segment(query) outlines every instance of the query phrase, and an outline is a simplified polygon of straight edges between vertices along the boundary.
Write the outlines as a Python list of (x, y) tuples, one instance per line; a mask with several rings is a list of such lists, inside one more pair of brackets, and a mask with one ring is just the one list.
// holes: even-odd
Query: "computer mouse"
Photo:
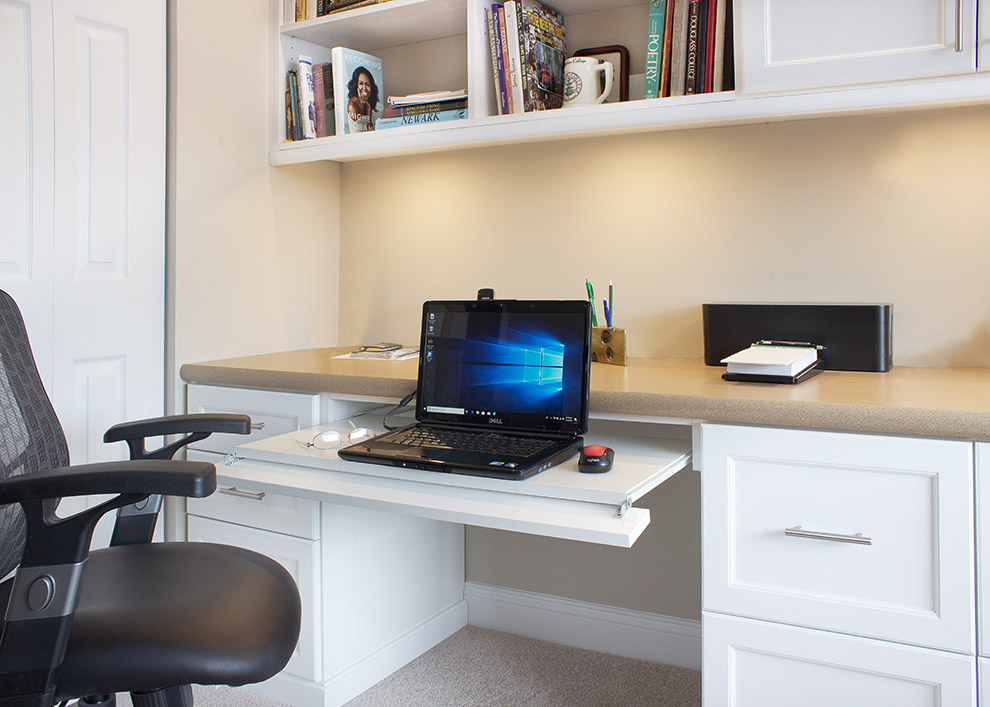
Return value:
[(602, 445), (590, 445), (582, 447), (578, 462), (578, 470), (585, 473), (601, 473), (609, 471), (612, 467), (614, 456), (614, 452), (612, 448)]

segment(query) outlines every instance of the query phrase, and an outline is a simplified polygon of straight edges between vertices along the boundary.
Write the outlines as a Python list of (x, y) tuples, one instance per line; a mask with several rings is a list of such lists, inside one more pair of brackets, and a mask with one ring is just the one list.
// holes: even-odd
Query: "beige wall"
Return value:
[[(586, 275), (602, 290), (610, 278), (616, 283), (616, 323), (629, 329), (633, 356), (701, 357), (701, 303), (711, 301), (893, 301), (895, 364), (915, 366), (990, 366), (990, 237), (985, 206), (990, 187), (986, 158), (990, 153), (990, 107), (805, 121), (521, 145), (345, 164), (341, 171), (341, 343), (388, 339), (416, 342), (420, 302), (430, 298), (471, 298), (479, 287), (492, 286), (501, 297), (583, 298)], [(631, 551), (476, 529), (467, 531), (467, 573), (472, 580), (686, 618), (700, 618), (698, 475), (684, 472), (641, 502), (652, 510), (652, 525)]]
[(339, 169), (335, 163), (318, 163), (280, 168), (268, 166), (270, 17), (268, 3), (219, 0), (206, 3), (169, 2), (169, 246), (170, 368), (175, 399), (169, 409), (184, 409), (184, 390), (176, 375), (180, 364), (249, 354), (332, 345), (337, 343), (339, 208)]

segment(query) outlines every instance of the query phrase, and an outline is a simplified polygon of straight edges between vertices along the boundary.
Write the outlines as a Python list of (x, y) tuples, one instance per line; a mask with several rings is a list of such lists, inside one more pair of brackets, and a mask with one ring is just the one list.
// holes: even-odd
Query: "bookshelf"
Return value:
[[(777, 39), (766, 32), (790, 31), (782, 19), (767, 18), (766, 3), (735, 1), (736, 91), (628, 102), (505, 116), (497, 115), (484, 13), (485, 0), (396, 0), (293, 24), (281, 24), (281, 2), (272, 0), (273, 52), (269, 163), (279, 165), (323, 160), (350, 161), (464, 148), (640, 132), (749, 124), (856, 113), (918, 109), (990, 102), (990, 73), (977, 71), (977, 45), (986, 47), (985, 31), (978, 34), (976, 0), (958, 0), (965, 39), (961, 58), (950, 38), (956, 3), (942, 0), (935, 11), (924, 0), (904, 0), (905, 11), (918, 13), (917, 23), (899, 22), (890, 31), (916, 31), (918, 22), (936, 21), (944, 47), (927, 50), (921, 58), (909, 51), (888, 51), (878, 60), (893, 68), (885, 74), (867, 65), (876, 55), (856, 63), (843, 56), (834, 61), (805, 62), (809, 70), (803, 75), (788, 65), (786, 85), (774, 85), (775, 63), (754, 47), (772, 47)], [(468, 87), (470, 116), (465, 120), (292, 142), (284, 141), (284, 76), (301, 52), (317, 62), (329, 60), (332, 46), (347, 46), (383, 57), (386, 95)], [(568, 52), (587, 46), (622, 44), (631, 50), (631, 74), (642, 74), (647, 8), (644, 0), (559, 0), (547, 3), (565, 14)], [(883, 46), (895, 47), (901, 36), (880, 40)], [(802, 13), (790, 13), (791, 22), (800, 24)], [(832, 80), (820, 79), (831, 69)], [(947, 63), (940, 57), (952, 53)]]

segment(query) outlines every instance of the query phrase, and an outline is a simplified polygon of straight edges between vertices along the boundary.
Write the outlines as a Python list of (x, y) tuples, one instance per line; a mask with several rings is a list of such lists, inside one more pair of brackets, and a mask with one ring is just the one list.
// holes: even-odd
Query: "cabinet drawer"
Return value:
[(703, 687), (705, 705), (723, 707), (834, 707), (841, 705), (848, 707), (976, 707), (976, 670), (974, 657), (751, 620), (705, 613), (703, 617), (704, 646)]
[(279, 562), (293, 577), (299, 590), (301, 602), (301, 630), (296, 649), (283, 672), (315, 681), (322, 680), (322, 606), (320, 602), (320, 543), (189, 515), (188, 520), (188, 540), (194, 542), (210, 542), (240, 547), (260, 553)]
[[(319, 501), (261, 491), (248, 485), (219, 483), (215, 493), (205, 498), (187, 498), (187, 512), (192, 515), (214, 519), (308, 539), (320, 539), (320, 516)], [(207, 454), (193, 451), (188, 457), (192, 460), (206, 460), (220, 463)]]
[(190, 447), (224, 454), (233, 452), (235, 446), (259, 439), (314, 426), (320, 423), (321, 395), (199, 385), (188, 385), (187, 409), (191, 413), (234, 413), (250, 415), (254, 429), (247, 435), (214, 434), (204, 440), (194, 443)]
[(702, 431), (703, 536), (705, 540), (703, 602), (706, 609), (968, 652), (974, 652), (972, 480), (972, 445), (962, 442), (792, 430), (704, 425)]
[[(975, 448), (976, 470), (976, 525), (977, 535), (976, 546), (977, 550), (978, 632), (978, 654), (985, 657), (990, 656), (990, 443), (976, 443)], [(987, 701), (990, 705), (990, 693), (983, 693), (988, 695)]]

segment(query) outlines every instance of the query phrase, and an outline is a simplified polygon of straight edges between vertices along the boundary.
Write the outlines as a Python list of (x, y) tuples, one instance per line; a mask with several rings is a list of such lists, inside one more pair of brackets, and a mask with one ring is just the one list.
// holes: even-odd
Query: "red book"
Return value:
[(667, 4), (662, 38), (660, 70), (660, 84), (659, 97), (669, 97), (671, 94), (671, 64), (673, 40), (672, 36), (673, 32), (673, 21), (675, 2), (685, 2), (685, 0), (667, 0)]

